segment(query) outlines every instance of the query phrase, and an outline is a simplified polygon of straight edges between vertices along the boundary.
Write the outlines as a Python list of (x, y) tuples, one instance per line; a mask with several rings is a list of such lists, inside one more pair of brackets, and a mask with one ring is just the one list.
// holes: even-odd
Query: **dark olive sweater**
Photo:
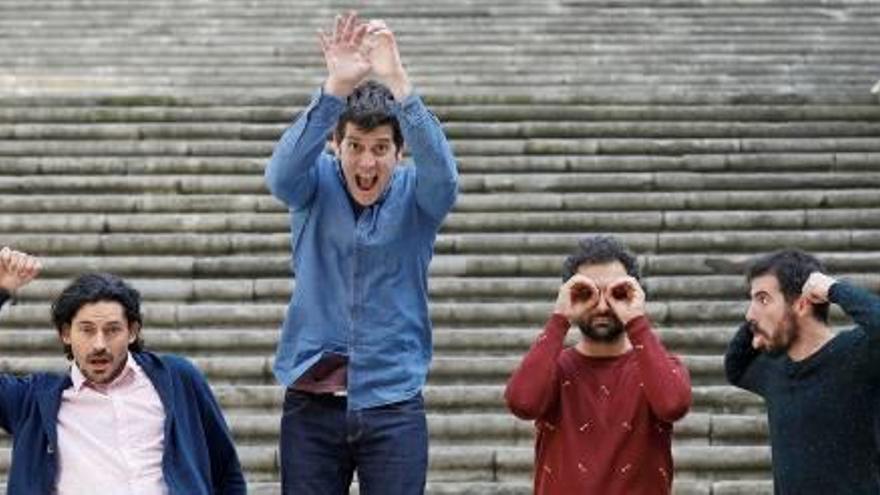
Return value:
[(752, 333), (747, 323), (741, 327), (729, 345), (725, 358), (726, 377), (733, 384), (762, 396), (766, 400), (772, 452), (775, 493), (789, 495), (880, 494), (880, 456), (877, 439), (880, 386), (880, 298), (870, 292), (840, 281), (831, 287), (828, 300), (838, 305), (855, 321), (856, 327), (838, 334), (815, 353), (800, 361), (792, 361), (786, 353), (772, 354), (758, 352), (751, 347)]

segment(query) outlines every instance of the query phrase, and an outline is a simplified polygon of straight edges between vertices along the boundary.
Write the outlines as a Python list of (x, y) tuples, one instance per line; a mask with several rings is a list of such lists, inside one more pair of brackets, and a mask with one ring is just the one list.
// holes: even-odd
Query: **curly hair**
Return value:
[[(80, 276), (70, 283), (53, 302), (51, 309), (52, 320), (60, 336), (64, 327), (69, 327), (76, 315), (83, 306), (99, 302), (116, 302), (122, 307), (126, 318), (129, 324), (136, 323), (138, 327), (142, 326), (141, 299), (140, 293), (119, 277), (109, 273), (89, 273)], [(139, 352), (143, 350), (144, 343), (139, 332), (136, 340), (129, 345), (129, 350), (133, 352)], [(68, 359), (73, 359), (71, 345), (64, 344), (64, 350)]]
[[(799, 249), (784, 249), (757, 258), (750, 264), (746, 276), (748, 285), (755, 278), (769, 274), (774, 276), (777, 280), (781, 291), (786, 301), (790, 304), (802, 294), (803, 287), (812, 272), (825, 272), (825, 267), (817, 258)], [(824, 323), (828, 323), (829, 303), (813, 304), (813, 316), (818, 320)]]
[(572, 277), (581, 265), (588, 264), (603, 264), (618, 261), (623, 265), (628, 275), (640, 281), (640, 273), (636, 257), (615, 237), (607, 235), (586, 236), (579, 240), (576, 250), (566, 258), (563, 264), (562, 277), (564, 282)]

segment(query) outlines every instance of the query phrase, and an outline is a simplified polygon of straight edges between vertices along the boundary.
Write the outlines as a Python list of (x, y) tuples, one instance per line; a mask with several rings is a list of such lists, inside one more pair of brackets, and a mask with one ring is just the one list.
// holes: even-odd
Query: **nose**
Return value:
[(606, 312), (610, 309), (607, 303), (606, 298), (606, 294), (603, 292), (598, 299), (597, 305), (594, 310), (595, 313), (601, 314)]
[(754, 308), (754, 304), (750, 303), (749, 305), (745, 316), (747, 321), (756, 321), (756, 312)]
[(103, 332), (98, 331), (100, 332), (96, 332), (95, 336), (92, 341), (93, 351), (104, 351), (107, 347), (107, 340)]
[(378, 164), (377, 158), (370, 153), (364, 153), (360, 160), (358, 164), (360, 169), (369, 170), (375, 168)]

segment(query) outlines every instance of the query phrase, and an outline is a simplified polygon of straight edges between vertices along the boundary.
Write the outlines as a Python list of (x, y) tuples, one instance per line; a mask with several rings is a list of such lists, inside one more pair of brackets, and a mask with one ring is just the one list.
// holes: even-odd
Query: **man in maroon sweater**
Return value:
[[(690, 376), (681, 361), (668, 353), (654, 332), (645, 310), (645, 294), (640, 284), (636, 259), (615, 239), (606, 235), (581, 239), (577, 251), (564, 262), (564, 279), (551, 317), (507, 385), (505, 396), (509, 408), (518, 417), (535, 421), (537, 431), (534, 488), (537, 495), (578, 495), (582, 494), (621, 495), (653, 495), (670, 493), (673, 473), (671, 450), (672, 423), (685, 415), (691, 404)], [(563, 348), (565, 335), (572, 324), (580, 329), (583, 338), (575, 347)]]

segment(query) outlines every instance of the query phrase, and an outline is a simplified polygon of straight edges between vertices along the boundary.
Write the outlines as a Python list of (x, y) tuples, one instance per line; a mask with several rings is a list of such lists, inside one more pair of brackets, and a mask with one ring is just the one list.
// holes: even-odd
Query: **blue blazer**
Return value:
[[(165, 446), (162, 462), (164, 478), (171, 495), (246, 494), (246, 486), (237, 453), (228, 428), (219, 406), (202, 374), (186, 359), (176, 356), (141, 352), (131, 354), (152, 382), (165, 409)], [(8, 495), (54, 494), (57, 474), (57, 418), (63, 390), (73, 385), (68, 374), (37, 373), (23, 377), (0, 373), (0, 426), (12, 435), (13, 447), (7, 487)]]

